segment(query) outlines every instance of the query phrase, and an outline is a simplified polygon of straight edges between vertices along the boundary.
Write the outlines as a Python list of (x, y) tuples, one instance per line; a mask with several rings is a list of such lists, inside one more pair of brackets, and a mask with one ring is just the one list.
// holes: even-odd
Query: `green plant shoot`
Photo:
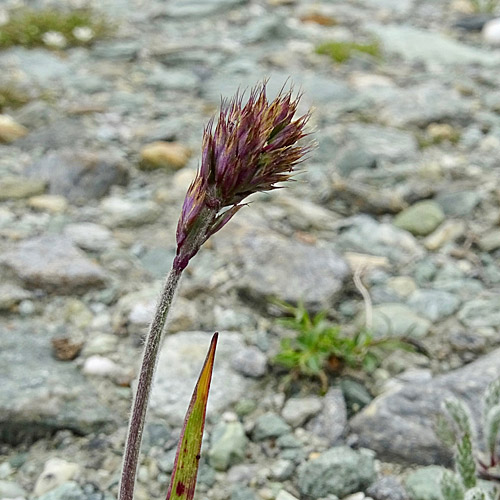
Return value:
[(197, 383), (194, 390), (192, 398), (185, 417), (184, 425), (179, 442), (174, 466), (166, 500), (191, 500), (194, 496), (205, 420), (206, 410), (214, 362), (218, 333), (214, 333), (208, 353)]

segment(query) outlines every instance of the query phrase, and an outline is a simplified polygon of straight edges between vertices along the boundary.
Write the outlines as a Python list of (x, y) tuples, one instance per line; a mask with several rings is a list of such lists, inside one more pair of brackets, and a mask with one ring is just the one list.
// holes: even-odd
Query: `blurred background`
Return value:
[(0, 499), (101, 500), (116, 496), (123, 443), (142, 341), (163, 280), (175, 253), (175, 227), (184, 195), (199, 164), (203, 128), (225, 99), (266, 79), (270, 99), (283, 87), (301, 94), (300, 114), (311, 109), (310, 132), (317, 146), (290, 187), (255, 197), (194, 259), (184, 276), (172, 312), (147, 426), (136, 499), (160, 498), (166, 494), (179, 429), (212, 332), (221, 330), (197, 497), (219, 500), (281, 500), (330, 498), (439, 500), (439, 478), (453, 455), (434, 432), (443, 399), (453, 394), (467, 401), (476, 424), (480, 426), (481, 394), (499, 374), (500, 279), (499, 174), (500, 142), (500, 2), (493, 0), (115, 0), (89, 1), (1, 0), (0, 13)]

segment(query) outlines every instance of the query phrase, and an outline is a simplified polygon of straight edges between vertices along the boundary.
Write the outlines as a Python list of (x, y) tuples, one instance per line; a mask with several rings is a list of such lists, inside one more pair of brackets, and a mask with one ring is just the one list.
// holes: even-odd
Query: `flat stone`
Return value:
[(442, 402), (448, 397), (458, 397), (470, 408), (471, 414), (478, 427), (481, 427), (481, 403), (485, 389), (489, 383), (500, 376), (500, 367), (498, 363), (500, 348), (496, 350), (463, 367), (445, 374), (434, 377), (431, 381), (408, 383), (399, 388), (383, 394), (378, 397), (350, 421), (351, 430), (358, 434), (360, 445), (368, 447), (377, 452), (377, 457), (383, 460), (406, 463), (431, 464), (450, 464), (452, 452), (434, 433), (436, 418), (442, 414)]
[(496, 329), (500, 323), (500, 297), (496, 296), (491, 297), (477, 298), (466, 301), (456, 317), (466, 326), (470, 328), (476, 329), (484, 327), (492, 327)]
[(12, 481), (0, 480), (0, 498), (5, 499), (25, 498), (27, 495), (26, 491), (17, 483)]
[(309, 396), (311, 397), (292, 398), (288, 399), (283, 408), (282, 413), (283, 418), (287, 421), (287, 423), (294, 427), (302, 426), (307, 420), (319, 413), (322, 408), (322, 402), (319, 397)]
[(40, 496), (68, 481), (74, 478), (74, 476), (78, 473), (80, 468), (78, 464), (69, 462), (58, 458), (51, 458), (44, 465), (44, 469), (37, 479), (33, 492), (34, 496)]
[(106, 408), (74, 364), (57, 360), (52, 356), (51, 336), (42, 325), (24, 321), (0, 325), (0, 377), (5, 383), (0, 395), (0, 441), (15, 445), (24, 442), (30, 442), (63, 429), (67, 429), (82, 435), (94, 432), (102, 432), (114, 423), (114, 416), (110, 409)]
[(104, 222), (111, 227), (135, 227), (154, 222), (160, 216), (161, 212), (160, 206), (152, 200), (132, 200), (116, 197), (110, 197), (103, 200), (101, 206), (105, 214)]
[(367, 489), (366, 493), (375, 500), (409, 500), (408, 494), (403, 486), (396, 476), (387, 475), (380, 478)]
[(500, 229), (493, 229), (481, 236), (478, 242), (479, 247), (486, 252), (491, 252), (497, 250), (500, 246)]
[(444, 220), (445, 216), (440, 206), (435, 201), (429, 200), (425, 200), (416, 203), (401, 212), (395, 217), (394, 222), (395, 226), (408, 231), (415, 235), (426, 236), (436, 229)]
[(185, 166), (191, 154), (190, 150), (182, 144), (174, 142), (157, 141), (143, 147), (140, 153), (140, 168), (144, 170), (149, 170), (159, 168), (163, 168), (172, 170), (176, 170)]
[(274, 413), (268, 412), (257, 418), (252, 433), (252, 439), (255, 441), (260, 441), (272, 438), (277, 438), (290, 432), (291, 428), (281, 417)]
[(173, 17), (201, 17), (216, 14), (233, 8), (237, 6), (245, 4), (248, 0), (172, 0), (166, 9), (167, 15)]
[(368, 28), (381, 42), (387, 51), (398, 54), (408, 61), (413, 62), (419, 61), (433, 65), (458, 65), (477, 64), (494, 67), (500, 64), (500, 53), (475, 48), (457, 41), (443, 34), (424, 30), (405, 25), (396, 25), (392, 24), (378, 25), (373, 24)]
[(325, 440), (329, 445), (333, 445), (345, 434), (347, 423), (347, 417), (346, 404), (342, 392), (339, 388), (332, 387), (327, 392), (322, 399), (322, 407), (319, 413), (311, 418), (306, 425), (307, 430)]
[(6, 143), (10, 143), (15, 141), (23, 137), (28, 134), (28, 130), (22, 125), (16, 122), (14, 119), (7, 115), (0, 114), (0, 142)]
[(366, 488), (377, 478), (374, 466), (374, 455), (368, 450), (357, 451), (345, 446), (330, 449), (300, 466), (298, 470), (297, 484), (301, 494), (313, 499), (325, 498), (329, 495), (335, 495), (341, 498), (347, 495)]
[(21, 288), (14, 284), (0, 284), (0, 311), (9, 311), (13, 309), (18, 303), (31, 297), (31, 293)]
[(221, 232), (213, 240), (218, 254), (241, 270), (241, 275), (235, 282), (235, 287), (245, 296), (254, 301), (265, 302), (271, 297), (276, 297), (287, 302), (296, 303), (303, 301), (308, 308), (320, 308), (328, 304), (342, 292), (344, 282), (350, 276), (350, 270), (345, 260), (332, 249), (311, 245), (292, 239), (244, 226), (239, 227), (235, 224)]
[(89, 259), (66, 238), (56, 235), (45, 235), (20, 242), (13, 248), (5, 252), (0, 258), (0, 265), (11, 272), (29, 288), (39, 288), (51, 293), (66, 294), (84, 293), (90, 289), (103, 287), (107, 281), (107, 276), (103, 269)]
[(85, 151), (75, 151), (70, 149), (49, 153), (40, 160), (27, 167), (27, 174), (36, 179), (40, 179), (48, 183), (50, 194), (64, 195), (70, 202), (84, 203), (93, 198), (100, 198), (107, 194), (111, 186), (116, 184), (123, 185), (128, 181), (128, 172), (123, 160), (118, 154), (111, 152), (103, 152), (97, 153)]
[(100, 252), (117, 245), (110, 230), (105, 227), (98, 224), (87, 222), (68, 224), (64, 229), (64, 234), (76, 245), (84, 250), (96, 252)]
[(0, 201), (5, 201), (11, 199), (21, 199), (40, 194), (45, 191), (47, 183), (43, 180), (26, 178), (27, 177), (9, 176), (0, 179)]
[(461, 302), (460, 298), (453, 294), (442, 290), (430, 290), (420, 289), (422, 290), (417, 290), (409, 297), (408, 304), (415, 311), (433, 322), (440, 321), (453, 314), (459, 309)]
[(59, 214), (65, 212), (68, 206), (68, 200), (63, 196), (59, 195), (41, 194), (42, 195), (32, 196), (28, 201), (28, 205), (32, 208), (38, 211), (47, 212), (55, 214)]
[(264, 376), (267, 372), (267, 357), (261, 350), (254, 346), (249, 346), (236, 354), (232, 361), (233, 368), (238, 372), (248, 377), (258, 378)]
[[(211, 335), (203, 332), (180, 332), (167, 337), (161, 351), (155, 382), (151, 397), (150, 412), (165, 419), (169, 424), (175, 426), (181, 426), (197, 379), (204, 361), (210, 341)], [(225, 410), (230, 408), (241, 399), (249, 394), (255, 383), (248, 378), (243, 377), (234, 371), (231, 366), (231, 360), (238, 351), (244, 348), (245, 344), (241, 335), (233, 332), (221, 332), (219, 338), (217, 349), (217, 361), (214, 368), (207, 411), (208, 418), (212, 415), (219, 415)]]
[(471, 190), (453, 191), (447, 189), (437, 194), (435, 200), (441, 207), (447, 216), (464, 217), (470, 216), (475, 208), (480, 203), (482, 196), (480, 192)]
[(446, 470), (444, 467), (436, 466), (431, 465), (431, 466), (420, 468), (410, 473), (405, 480), (405, 486), (412, 500), (444, 500), (441, 491), (441, 481), (443, 474)]
[(500, 19), (496, 18), (488, 21), (484, 25), (482, 31), (482, 35), (485, 42), (491, 45), (500, 46)]
[(408, 232), (395, 227), (391, 224), (385, 223), (381, 223), (366, 215), (360, 215), (349, 219), (337, 239), (337, 244), (343, 251), (353, 251), (386, 257), (395, 263), (403, 263), (412, 258), (422, 256), (423, 252), (417, 243), (416, 239)]
[(247, 445), (247, 439), (243, 425), (239, 421), (233, 422), (222, 422), (216, 426), (212, 434), (209, 455), (210, 465), (217, 470), (224, 471), (236, 463), (243, 461)]
[[(428, 332), (431, 326), (431, 321), (418, 315), (406, 305), (397, 303), (378, 304), (373, 309), (373, 317), (372, 332), (376, 338), (385, 337), (392, 337), (399, 338), (403, 337), (420, 338), (424, 337)], [(364, 324), (365, 317), (363, 312), (358, 319), (359, 324)]]
[(418, 144), (413, 134), (394, 128), (377, 125), (356, 123), (346, 127), (344, 134), (346, 140), (363, 150), (366, 154), (378, 159), (396, 163), (415, 158), (418, 150)]
[(56, 488), (37, 498), (37, 500), (87, 500), (88, 496), (87, 496), (79, 485), (79, 484), (73, 481), (69, 481), (62, 484)]

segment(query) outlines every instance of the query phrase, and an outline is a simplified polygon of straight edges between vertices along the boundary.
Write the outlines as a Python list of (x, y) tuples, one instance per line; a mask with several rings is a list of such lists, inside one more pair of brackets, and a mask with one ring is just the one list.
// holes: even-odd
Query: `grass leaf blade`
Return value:
[(206, 410), (214, 362), (218, 333), (214, 333), (208, 353), (197, 383), (187, 412), (179, 442), (170, 484), (166, 500), (192, 500), (195, 490), (205, 419)]

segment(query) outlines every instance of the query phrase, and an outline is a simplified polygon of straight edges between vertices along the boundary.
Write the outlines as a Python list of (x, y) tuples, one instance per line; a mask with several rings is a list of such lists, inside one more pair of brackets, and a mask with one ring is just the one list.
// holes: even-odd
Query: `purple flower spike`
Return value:
[(190, 260), (209, 237), (223, 227), (242, 206), (241, 202), (250, 194), (277, 188), (276, 183), (288, 180), (293, 170), (303, 159), (311, 147), (298, 145), (298, 141), (307, 135), (304, 130), (309, 114), (293, 120), (300, 97), (293, 98), (291, 91), (281, 93), (271, 102), (267, 101), (265, 83), (253, 88), (247, 102), (243, 105), (243, 95), (239, 94), (223, 104), (216, 125), (212, 119), (204, 131), (201, 166), (186, 195), (177, 229), (177, 252), (174, 262), (174, 269), (183, 270)]

